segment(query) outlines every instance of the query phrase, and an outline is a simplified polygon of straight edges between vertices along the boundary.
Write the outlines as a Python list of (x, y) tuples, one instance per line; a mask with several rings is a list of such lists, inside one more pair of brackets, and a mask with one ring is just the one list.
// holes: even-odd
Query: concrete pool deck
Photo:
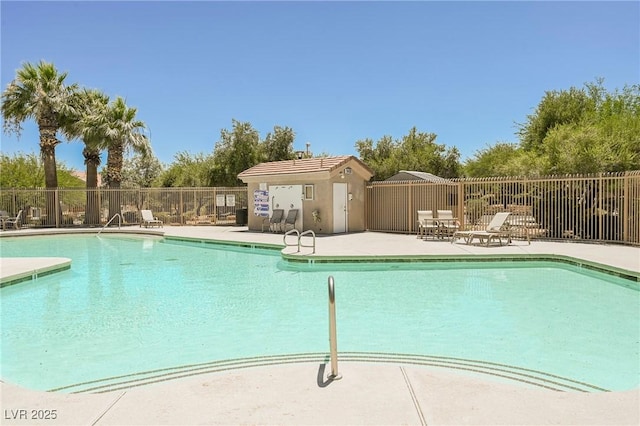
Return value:
[[(68, 394), (33, 391), (7, 383), (0, 383), (1, 424), (23, 425), (30, 424), (146, 425), (169, 424), (516, 424), (640, 424), (640, 390), (596, 393), (563, 392), (527, 387), (508, 381), (499, 382), (486, 376), (461, 374), (454, 370), (404, 364), (354, 362), (350, 361), (339, 364), (342, 380), (328, 383), (325, 378), (329, 366), (316, 362), (260, 366), (199, 375), (103, 394)], [(315, 258), (330, 256), (466, 256), (482, 258), (488, 255), (513, 256), (564, 256), (610, 266), (633, 275), (640, 273), (640, 248), (613, 245), (591, 244), (514, 241), (510, 246), (482, 247), (444, 241), (421, 240), (412, 235), (365, 232), (354, 234), (317, 237)], [(222, 240), (231, 242), (282, 245), (284, 236), (277, 234), (248, 232), (245, 227), (168, 227), (151, 232), (170, 237)], [(25, 275), (24, 259), (1, 259), (3, 281), (18, 271)], [(3, 231), (0, 236), (23, 235), (44, 232), (40, 230)], [(295, 254), (297, 247), (288, 247), (283, 253)], [(39, 259), (29, 262), (34, 269), (40, 268)], [(138, 227), (121, 229), (125, 232), (139, 232)], [(312, 249), (303, 247), (300, 254), (309, 255)], [(51, 410), (56, 410), (55, 419), (51, 419)], [(37, 419), (48, 413), (50, 419)], [(52, 234), (58, 230), (44, 230)]]

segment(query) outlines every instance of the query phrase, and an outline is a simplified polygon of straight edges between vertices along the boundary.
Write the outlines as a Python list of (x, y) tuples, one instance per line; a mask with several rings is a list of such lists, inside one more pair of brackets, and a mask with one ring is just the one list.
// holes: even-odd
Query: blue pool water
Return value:
[(282, 260), (278, 251), (123, 236), (73, 236), (1, 238), (1, 256), (60, 256), (72, 258), (72, 269), (1, 289), (1, 379), (30, 388), (48, 390), (109, 377), (220, 360), (273, 355), (328, 352), (327, 277), (333, 274), (336, 284), (339, 351), (430, 355), (483, 361), (531, 369), (578, 380), (609, 390), (631, 389), (639, 386), (640, 292), (627, 280), (566, 265), (543, 262), (366, 263), (319, 265), (294, 265)]

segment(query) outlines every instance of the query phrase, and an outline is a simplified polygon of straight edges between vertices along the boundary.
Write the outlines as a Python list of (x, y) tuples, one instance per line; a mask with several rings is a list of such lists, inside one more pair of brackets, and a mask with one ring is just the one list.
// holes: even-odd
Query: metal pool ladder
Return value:
[(328, 376), (328, 380), (338, 380), (342, 378), (338, 371), (337, 346), (336, 316), (335, 303), (335, 297), (334, 280), (333, 276), (329, 276), (328, 279), (329, 307), (329, 324), (330, 346), (331, 372)]
[[(315, 238), (316, 238), (314, 230), (308, 230), (301, 233), (296, 229), (292, 229), (284, 234), (283, 238), (283, 242), (285, 246), (297, 246), (297, 252), (300, 252), (301, 247), (305, 247), (312, 248), (312, 254), (315, 254)], [(301, 243), (301, 238), (307, 235), (312, 236), (312, 245), (305, 245)], [(296, 234), (297, 238), (297, 243), (293, 244), (287, 243), (287, 236), (292, 234)]]
[(118, 219), (118, 229), (120, 229), (121, 228), (122, 218), (120, 214), (118, 213), (116, 213), (100, 230), (97, 235), (101, 235), (100, 234), (104, 229), (110, 225), (113, 220), (117, 217)]

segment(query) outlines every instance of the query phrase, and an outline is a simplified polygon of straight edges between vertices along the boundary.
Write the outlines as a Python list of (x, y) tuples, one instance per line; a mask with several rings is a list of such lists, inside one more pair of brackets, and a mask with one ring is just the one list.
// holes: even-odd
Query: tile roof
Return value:
[(334, 157), (322, 157), (281, 161), (273, 162), (261, 163), (242, 172), (237, 176), (240, 178), (252, 176), (276, 175), (289, 174), (296, 174), (320, 172), (325, 171), (330, 172), (344, 165), (351, 160), (355, 160), (368, 171), (371, 171), (368, 167), (354, 156), (338, 156)]

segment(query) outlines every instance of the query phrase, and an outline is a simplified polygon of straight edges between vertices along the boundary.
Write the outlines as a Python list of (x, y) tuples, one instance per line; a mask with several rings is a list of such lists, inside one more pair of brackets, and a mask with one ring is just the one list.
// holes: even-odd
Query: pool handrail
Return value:
[[(297, 246), (298, 248), (298, 253), (300, 250), (300, 246), (299, 242), (300, 238), (300, 233), (297, 229), (293, 229), (288, 231), (284, 234), (283, 239), (283, 244), (288, 247), (289, 246)], [(292, 234), (296, 234), (297, 238), (296, 243), (294, 244), (288, 244), (287, 241), (287, 236)]]
[(122, 218), (120, 214), (118, 213), (116, 213), (100, 230), (97, 235), (99, 236), (102, 231), (108, 226), (110, 225), (113, 220), (117, 217), (118, 217), (118, 229), (120, 229), (121, 228)]
[(338, 371), (337, 344), (336, 316), (335, 303), (335, 285), (333, 276), (329, 276), (328, 279), (329, 307), (329, 324), (330, 346), (331, 372), (327, 378), (332, 381), (341, 379), (342, 375)]
[[(312, 248), (312, 254), (315, 254), (315, 232), (312, 230), (308, 230), (301, 233), (296, 229), (293, 229), (286, 232), (283, 237), (283, 244), (288, 247), (289, 246), (297, 246), (297, 253), (301, 251), (301, 247), (305, 247)], [(313, 239), (312, 245), (303, 245), (301, 242), (301, 238), (307, 235), (312, 235)], [(297, 242), (295, 244), (291, 244), (287, 243), (287, 236), (292, 234), (296, 234), (297, 238)]]
[[(312, 254), (315, 254), (315, 240), (316, 236), (314, 231), (312, 230), (308, 230), (301, 233), (298, 238), (298, 247), (299, 245), (298, 251), (300, 251), (300, 247), (303, 247), (312, 248)], [(301, 244), (301, 240), (304, 235), (311, 235), (312, 237), (312, 245), (310, 246)]]

